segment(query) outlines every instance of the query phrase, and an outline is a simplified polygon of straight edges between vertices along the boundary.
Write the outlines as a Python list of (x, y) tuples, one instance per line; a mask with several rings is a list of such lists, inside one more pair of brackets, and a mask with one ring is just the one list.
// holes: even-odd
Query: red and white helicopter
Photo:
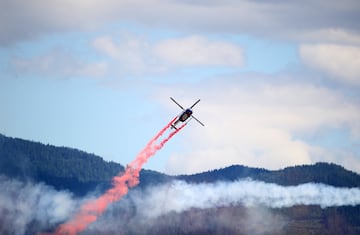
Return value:
[[(180, 107), (183, 111), (177, 118), (175, 122), (171, 125), (173, 129), (174, 128), (177, 129), (176, 125), (180, 122), (185, 122), (190, 118), (192, 118), (196, 120), (197, 122), (203, 126), (205, 125), (191, 114), (193, 114), (192, 108), (199, 102), (200, 102), (200, 99), (195, 102), (190, 108), (185, 109), (176, 101), (171, 97), (169, 98)], [(190, 121), (192, 119), (188, 120)]]

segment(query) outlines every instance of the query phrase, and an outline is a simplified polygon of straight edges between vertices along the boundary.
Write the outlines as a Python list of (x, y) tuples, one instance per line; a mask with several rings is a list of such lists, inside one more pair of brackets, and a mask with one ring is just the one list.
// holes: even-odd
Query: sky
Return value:
[(153, 0), (89, 0), (83, 1), (1, 0), (0, 5), (0, 134), (54, 145), (75, 148), (102, 156), (105, 160), (126, 164), (135, 158), (149, 139), (181, 111), (168, 97), (173, 97), (184, 106), (191, 106), (199, 97), (202, 101), (194, 107), (194, 115), (206, 125), (203, 127), (192, 121), (146, 164), (145, 168), (172, 174), (186, 174), (210, 170), (236, 164), (275, 170), (290, 166), (320, 162), (333, 162), (360, 174), (360, 3), (356, 0), (253, 1), (225, 0), (221, 1)]

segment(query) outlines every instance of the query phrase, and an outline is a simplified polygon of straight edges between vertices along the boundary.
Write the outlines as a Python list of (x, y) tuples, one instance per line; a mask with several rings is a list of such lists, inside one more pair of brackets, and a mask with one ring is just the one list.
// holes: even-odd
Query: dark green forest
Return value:
[[(64, 147), (57, 147), (50, 145), (45, 145), (40, 143), (24, 140), (17, 138), (10, 138), (0, 134), (0, 173), (9, 177), (21, 180), (30, 180), (36, 182), (43, 182), (54, 187), (59, 190), (69, 190), (79, 196), (83, 195), (97, 188), (104, 190), (111, 186), (111, 181), (112, 177), (122, 172), (124, 168), (121, 164), (104, 161), (101, 157), (75, 149)], [(164, 182), (168, 178), (166, 175), (150, 170), (143, 170), (141, 173), (141, 178), (142, 185)]]
[[(57, 189), (67, 189), (80, 195), (92, 190), (100, 184), (106, 185), (110, 186), (111, 178), (124, 170), (123, 166), (117, 163), (104, 161), (101, 157), (75, 149), (64, 147), (57, 147), (20, 139), (18, 138), (10, 138), (0, 134), (0, 173), (10, 177), (25, 180), (32, 180), (36, 182), (44, 182), (55, 187)], [(259, 168), (252, 168), (239, 165), (235, 165), (224, 168), (191, 175), (170, 176), (155, 171), (147, 170), (142, 170), (141, 175), (141, 182), (140, 186), (162, 183), (172, 179), (179, 179), (195, 183), (221, 181), (234, 181), (234, 180), (248, 177), (256, 180), (283, 185), (296, 185), (309, 182), (322, 183), (339, 187), (360, 187), (360, 175), (345, 169), (341, 166), (329, 163), (317, 163), (313, 165), (305, 165), (290, 167), (280, 170), (272, 171)]]

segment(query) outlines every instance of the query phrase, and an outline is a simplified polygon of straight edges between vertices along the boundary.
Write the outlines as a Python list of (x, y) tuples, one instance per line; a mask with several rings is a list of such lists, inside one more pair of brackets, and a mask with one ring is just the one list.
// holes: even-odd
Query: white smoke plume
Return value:
[(29, 182), (22, 182), (12, 179), (0, 175), (0, 234), (11, 234), (16, 235), (29, 234), (33, 234), (42, 230), (51, 228), (56, 224), (62, 222), (72, 214), (78, 203), (74, 199), (71, 193), (64, 191), (57, 191), (51, 187), (43, 184), (36, 184)]
[[(184, 234), (195, 234), (199, 232), (197, 229), (214, 229), (231, 234), (238, 234), (240, 230), (242, 234), (264, 234), (281, 233), (282, 229), (288, 224), (288, 217), (275, 209), (304, 205), (314, 205), (323, 208), (341, 206), (353, 206), (360, 205), (360, 188), (340, 188), (318, 183), (310, 183), (293, 186), (285, 186), (246, 179), (233, 182), (227, 182), (221, 181), (213, 183), (203, 183), (195, 184), (176, 180), (165, 184), (149, 187), (145, 189), (135, 189), (123, 200), (109, 208), (102, 218), (88, 228), (84, 234), (97, 234), (101, 231), (107, 234), (117, 234), (117, 231), (121, 231), (125, 234), (157, 234), (171, 232), (171, 226)], [(185, 229), (194, 229), (196, 230), (183, 230)]]
[(182, 212), (192, 208), (205, 209), (209, 208), (236, 205), (242, 205), (247, 207), (254, 206), (264, 206), (270, 208), (277, 208), (290, 207), (298, 205), (317, 205), (323, 208), (337, 206), (351, 206), (360, 205), (360, 188), (340, 188), (318, 183), (308, 183), (295, 186), (284, 186), (247, 179), (233, 182), (224, 182), (208, 183), (192, 184), (181, 181), (176, 181), (148, 189), (141, 197), (134, 197), (135, 203), (141, 208), (145, 216), (150, 217), (156, 217), (171, 212)]
[[(310, 183), (294, 186), (285, 186), (246, 179), (233, 182), (222, 182), (193, 184), (175, 180), (168, 183), (155, 186), (150, 186), (144, 189), (133, 189), (124, 199), (110, 206), (103, 216), (86, 230), (82, 234), (100, 234), (104, 233), (117, 234), (122, 231), (126, 234), (144, 234), (144, 231), (155, 234), (168, 226), (182, 226), (187, 215), (198, 215), (192, 218), (197, 223), (207, 226), (219, 226), (229, 232), (240, 230), (250, 234), (263, 234), (270, 231), (275, 233), (281, 230), (287, 223), (287, 219), (280, 213), (276, 214), (271, 208), (282, 208), (300, 205), (316, 205), (323, 208), (337, 206), (353, 206), (360, 205), (360, 188), (341, 188), (315, 183)], [(57, 225), (72, 217), (85, 199), (74, 198), (71, 193), (64, 191), (57, 191), (51, 187), (42, 184), (26, 183), (0, 176), (0, 234), (34, 234), (45, 231), (53, 231)], [(260, 220), (265, 227), (263, 232), (257, 224)], [(213, 212), (218, 215), (215, 219), (210, 216)], [(202, 209), (210, 210), (203, 215)], [(191, 233), (197, 231), (182, 231)], [(180, 214), (185, 212), (185, 217)]]

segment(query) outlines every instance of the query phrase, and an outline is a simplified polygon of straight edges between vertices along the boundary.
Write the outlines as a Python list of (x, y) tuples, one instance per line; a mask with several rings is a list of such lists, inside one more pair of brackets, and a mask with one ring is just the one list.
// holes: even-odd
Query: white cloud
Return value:
[(292, 38), (296, 38), (300, 41), (308, 43), (315, 43), (319, 42), (324, 43), (339, 43), (347, 45), (354, 45), (359, 46), (360, 44), (360, 34), (358, 33), (352, 32), (337, 28), (325, 28), (327, 29), (308, 30), (310, 31), (299, 33), (301, 34), (296, 34), (296, 31), (294, 37)]
[(199, 1), (195, 2), (185, 1), (150, 0), (127, 0), (119, 1), (113, 0), (101, 1), (97, 0), (81, 1), (48, 1), (32, 0), (28, 1), (10, 0), (0, 1), (0, 44), (4, 45), (57, 32), (95, 29), (108, 24), (123, 22), (130, 22), (146, 26), (154, 27), (167, 28), (199, 33), (206, 32), (224, 33), (247, 34), (267, 36), (274, 38), (287, 38), (299, 33), (306, 33), (319, 30), (334, 28), (349, 31), (359, 32), (358, 23), (360, 19), (360, 6), (357, 0), (347, 0), (340, 3), (334, 0), (330, 1), (316, 1), (310, 0), (300, 1), (284, 1), (280, 2), (274, 1), (225, 1), (217, 2)]
[(103, 36), (103, 37), (96, 38), (93, 43), (93, 46), (99, 51), (109, 56), (114, 57), (118, 57), (120, 53), (120, 51), (113, 41), (111, 37), (107, 36)]
[(234, 44), (218, 41), (211, 41), (204, 37), (196, 36), (184, 37), (186, 38), (164, 40), (155, 45), (154, 49), (154, 53), (158, 58), (166, 63), (183, 66), (205, 65), (224, 66), (242, 66), (244, 62), (244, 56), (241, 48)]
[[(235, 82), (230, 82), (225, 85), (222, 79), (222, 83), (202, 84), (201, 88), (186, 88), (186, 94), (196, 94), (203, 100), (194, 111), (197, 118), (205, 123), (205, 129), (191, 122), (191, 127), (186, 128), (187, 137), (184, 141), (184, 150), (170, 156), (167, 171), (171, 173), (192, 173), (227, 166), (231, 164), (242, 164), (250, 166), (276, 169), (292, 165), (307, 164), (322, 160), (312, 154), (315, 146), (310, 142), (298, 136), (315, 133), (323, 128), (339, 128), (345, 126), (355, 133), (359, 133), (360, 107), (340, 94), (329, 89), (310, 85), (300, 84), (266, 85), (247, 85)], [(351, 169), (360, 169), (360, 160), (359, 157)], [(190, 104), (192, 100), (177, 98), (181, 103)], [(175, 90), (171, 89), (171, 93), (176, 97), (183, 97)], [(359, 138), (359, 135), (352, 138)]]
[(106, 63), (101, 61), (95, 62), (87, 62), (77, 58), (70, 54), (63, 51), (59, 49), (53, 49), (43, 54), (29, 58), (15, 57), (11, 60), (11, 69), (18, 73), (35, 74), (39, 74), (44, 75), (47, 77), (66, 77), (81, 76), (92, 77), (96, 78), (103, 77), (107, 72), (108, 68)]
[(151, 41), (139, 36), (123, 33), (119, 41), (115, 41), (112, 37), (108, 36), (99, 37), (94, 40), (93, 45), (99, 52), (114, 59), (117, 67), (121, 67), (122, 73), (126, 72), (132, 74), (143, 74), (151, 72), (163, 72), (175, 67), (198, 66), (211, 66), (234, 67), (242, 66), (244, 62), (244, 57), (242, 48), (235, 44), (219, 40), (213, 41), (205, 37), (197, 36), (191, 36), (180, 38), (170, 39), (155, 41)]
[(106, 56), (110, 57), (112, 60), (110, 63), (116, 71), (120, 76), (133, 75), (141, 75), (149, 73), (155, 73), (162, 72), (164, 69), (161, 64), (157, 61), (152, 52), (152, 45), (149, 41), (144, 38), (140, 36), (127, 33), (122, 33), (120, 38), (117, 40), (110, 36), (104, 36), (96, 38), (93, 43), (94, 48), (98, 51)]
[(305, 44), (300, 46), (300, 55), (303, 61), (308, 65), (312, 67), (323, 71), (332, 77), (345, 83), (353, 85), (360, 86), (360, 47), (344, 45), (328, 44)]

